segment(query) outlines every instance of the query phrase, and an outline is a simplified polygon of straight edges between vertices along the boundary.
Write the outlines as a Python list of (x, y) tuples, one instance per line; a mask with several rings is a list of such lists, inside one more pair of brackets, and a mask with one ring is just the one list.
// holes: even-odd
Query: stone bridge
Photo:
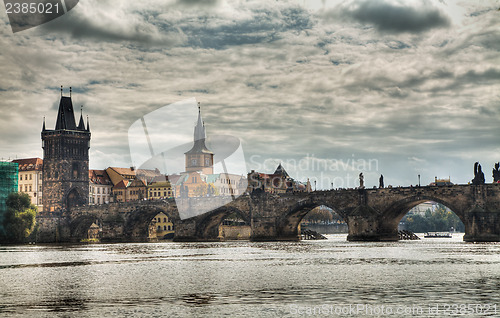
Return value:
[(56, 216), (39, 215), (38, 219), (40, 226), (39, 241), (79, 241), (87, 232), (90, 225), (94, 223), (99, 224), (101, 241), (147, 241), (151, 230), (151, 220), (160, 210), (168, 215), (175, 224), (175, 241), (211, 241), (220, 240), (218, 228), (223, 219), (235, 211), (251, 226), (251, 239), (255, 241), (299, 240), (299, 223), (309, 211), (318, 206), (323, 205), (331, 208), (347, 222), (349, 230), (348, 241), (398, 241), (397, 228), (400, 220), (412, 207), (427, 201), (433, 201), (443, 204), (455, 212), (465, 225), (464, 241), (500, 241), (500, 184), (476, 185), (456, 185), (452, 186), (337, 190), (279, 194), (257, 193), (240, 197), (233, 201), (205, 214), (181, 220), (177, 209), (177, 205), (194, 209), (207, 205), (212, 206), (214, 200), (224, 200), (219, 197), (182, 199), (162, 201), (147, 201), (78, 207)]

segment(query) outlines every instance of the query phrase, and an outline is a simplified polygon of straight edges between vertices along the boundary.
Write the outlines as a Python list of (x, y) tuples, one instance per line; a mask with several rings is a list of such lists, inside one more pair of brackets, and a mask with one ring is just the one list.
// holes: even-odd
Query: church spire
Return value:
[(43, 123), (42, 132), (46, 130), (45, 117), (44, 115), (43, 119)]
[(199, 111), (197, 124), (196, 124), (194, 132), (194, 138), (195, 142), (197, 140), (205, 139), (206, 137), (205, 127), (201, 116), (201, 105), (198, 101), (198, 107)]
[(89, 117), (87, 115), (87, 127), (86, 131), (90, 131), (89, 121)]

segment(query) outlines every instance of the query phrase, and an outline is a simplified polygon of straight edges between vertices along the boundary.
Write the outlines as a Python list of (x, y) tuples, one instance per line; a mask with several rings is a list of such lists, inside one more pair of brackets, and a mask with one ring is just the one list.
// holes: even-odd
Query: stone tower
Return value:
[(76, 126), (74, 111), (71, 96), (71, 87), (69, 97), (63, 96), (62, 85), (61, 88), (61, 97), (54, 131), (46, 129), (44, 120), (41, 134), (43, 153), (43, 188), (42, 193), (44, 212), (51, 213), (68, 210), (72, 206), (87, 204), (89, 195), (89, 152), (91, 135), (89, 127), (88, 118), (86, 128), (84, 123), (83, 114), (81, 113), (79, 124)]
[(191, 150), (185, 153), (185, 162), (186, 172), (190, 172), (199, 171), (205, 174), (213, 174), (213, 160), (214, 154), (206, 147), (205, 142), (206, 137), (205, 128), (203, 121), (202, 121), (200, 104), (198, 103), (199, 112), (198, 119), (197, 123), (194, 130), (194, 144)]

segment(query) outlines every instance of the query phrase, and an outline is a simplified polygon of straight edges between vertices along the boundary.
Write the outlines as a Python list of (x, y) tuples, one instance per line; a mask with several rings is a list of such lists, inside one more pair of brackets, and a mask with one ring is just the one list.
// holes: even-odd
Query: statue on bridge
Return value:
[(379, 179), (379, 188), (384, 188), (384, 179), (382, 174)]
[(358, 188), (363, 189), (364, 187), (364, 178), (363, 173), (360, 173), (359, 175), (359, 179), (360, 187)]
[(499, 169), (500, 167), (500, 163), (495, 163), (495, 165), (493, 171), (493, 182), (496, 183), (500, 183), (500, 173)]
[(485, 179), (484, 174), (482, 171), (481, 164), (480, 166), (479, 162), (475, 162), (474, 167), (474, 179), (472, 180), (472, 184), (475, 185), (480, 185), (485, 183)]

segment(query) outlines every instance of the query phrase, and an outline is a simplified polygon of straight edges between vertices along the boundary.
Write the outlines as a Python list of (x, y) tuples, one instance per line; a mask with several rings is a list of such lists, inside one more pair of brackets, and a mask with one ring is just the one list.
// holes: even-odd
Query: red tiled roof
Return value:
[(121, 175), (131, 175), (135, 176), (136, 174), (136, 170), (131, 168), (127, 168), (113, 167), (109, 167), (109, 168), (114, 170), (117, 173)]
[(28, 158), (26, 159), (16, 159), (11, 161), (14, 163), (18, 163), (19, 167), (19, 171), (41, 171), (43, 166), (43, 160), (40, 158)]
[(105, 170), (89, 170), (89, 181), (95, 184), (108, 185), (112, 184), (111, 183), (111, 181)]
[(127, 180), (123, 180), (119, 182), (112, 188), (115, 189), (126, 189), (129, 183), (129, 181)]

